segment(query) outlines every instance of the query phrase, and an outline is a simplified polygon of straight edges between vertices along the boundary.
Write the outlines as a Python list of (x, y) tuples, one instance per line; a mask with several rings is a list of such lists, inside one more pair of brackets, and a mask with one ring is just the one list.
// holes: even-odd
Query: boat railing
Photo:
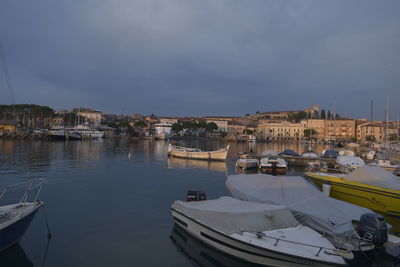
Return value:
[[(37, 199), (39, 195), (43, 185), (46, 181), (46, 179), (42, 178), (37, 178), (35, 179), (31, 179), (27, 181), (15, 184), (5, 186), (1, 192), (0, 196), (0, 200), (2, 199), (6, 192), (7, 192), (15, 188), (20, 188), (26, 186), (26, 188), (20, 200), (19, 199), (19, 203), (24, 203), (28, 202), (28, 198), (33, 195), (33, 202), (37, 202)], [(35, 194), (31, 195), (33, 191), (34, 193)]]
[(258, 232), (253, 232), (256, 236), (259, 239), (264, 238), (262, 237), (269, 238), (275, 240), (274, 246), (277, 246), (279, 242), (284, 242), (299, 245), (310, 247), (318, 249), (317, 253), (314, 255), (318, 257), (322, 250), (332, 251), (334, 253), (329, 253), (332, 255), (344, 257), (352, 258), (353, 255), (351, 250), (347, 249), (337, 248), (331, 248), (320, 246), (309, 244), (299, 242), (290, 240), (288, 240), (276, 237), (270, 236), (262, 232), (256, 231)]
[(332, 238), (335, 243), (337, 244), (341, 247), (345, 246), (347, 250), (349, 247), (354, 248), (360, 250), (364, 250), (361, 248), (365, 247), (369, 247), (374, 246), (371, 238), (365, 237), (365, 238), (354, 234), (351, 236), (347, 236), (339, 237), (330, 233), (324, 232), (322, 235), (323, 237)]

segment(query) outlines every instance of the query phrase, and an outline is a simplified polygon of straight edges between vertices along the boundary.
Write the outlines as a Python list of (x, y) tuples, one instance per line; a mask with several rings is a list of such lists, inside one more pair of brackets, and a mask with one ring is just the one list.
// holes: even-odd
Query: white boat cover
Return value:
[(274, 157), (278, 156), (278, 153), (276, 151), (272, 150), (264, 150), (266, 151), (262, 152), (261, 157)]
[(349, 156), (338, 156), (336, 160), (337, 163), (343, 166), (353, 168), (365, 167), (365, 162), (359, 157)]
[(254, 232), (255, 231), (265, 231), (298, 226), (299, 222), (294, 217), (288, 208), (284, 206), (250, 202), (238, 200), (231, 197), (223, 197), (213, 200), (197, 201), (193, 202), (175, 201), (172, 208), (191, 218), (198, 220), (207, 226), (227, 234), (238, 233), (242, 231)]
[(338, 152), (339, 156), (351, 156), (351, 157), (355, 156), (355, 153), (353, 151), (349, 150), (342, 150)]
[(299, 222), (321, 233), (328, 233), (337, 236), (350, 236), (356, 233), (351, 220), (359, 220), (361, 215), (372, 211), (368, 209), (364, 208), (331, 198), (325, 195), (302, 177), (298, 176), (275, 176), (259, 174), (240, 175), (231, 175), (227, 178), (226, 185), (234, 197), (240, 199), (254, 202), (284, 205), (288, 207)]
[(384, 188), (396, 190), (400, 190), (400, 178), (394, 175), (388, 171), (383, 168), (376, 166), (365, 166), (358, 169), (344, 176), (343, 175), (343, 179), (350, 181), (362, 183)]

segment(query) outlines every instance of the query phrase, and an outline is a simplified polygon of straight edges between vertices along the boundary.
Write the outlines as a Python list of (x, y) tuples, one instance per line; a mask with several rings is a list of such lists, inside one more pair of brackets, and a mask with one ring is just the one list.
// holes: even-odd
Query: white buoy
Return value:
[(331, 186), (331, 185), (323, 183), (322, 186), (322, 190), (325, 195), (329, 197), (330, 196)]

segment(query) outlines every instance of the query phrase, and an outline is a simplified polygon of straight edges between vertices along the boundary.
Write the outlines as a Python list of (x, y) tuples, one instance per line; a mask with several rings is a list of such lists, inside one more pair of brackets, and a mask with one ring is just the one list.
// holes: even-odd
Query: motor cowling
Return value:
[(374, 244), (375, 245), (380, 246), (384, 244), (388, 239), (388, 233), (387, 224), (383, 216), (379, 215), (375, 213), (366, 213), (361, 216), (360, 220), (359, 231), (359, 236), (367, 238), (371, 238)]

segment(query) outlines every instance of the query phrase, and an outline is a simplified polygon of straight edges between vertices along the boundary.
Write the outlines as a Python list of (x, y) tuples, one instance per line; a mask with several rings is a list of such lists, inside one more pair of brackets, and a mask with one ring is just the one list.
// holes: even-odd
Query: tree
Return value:
[(292, 114), (289, 116), (290, 120), (297, 122), (301, 121), (302, 120), (307, 118), (307, 113), (303, 111), (302, 111)]
[(320, 118), (322, 119), (326, 119), (326, 116), (325, 111), (323, 108), (321, 111)]
[(339, 119), (340, 117), (338, 113), (335, 114), (335, 119)]
[(211, 122), (207, 124), (205, 129), (207, 133), (208, 132), (214, 132), (212, 131), (218, 130), (218, 128), (217, 124), (213, 123), (215, 122)]
[(249, 129), (245, 129), (243, 132), (243, 134), (248, 135), (253, 135), (254, 133), (254, 131)]
[(179, 123), (174, 123), (172, 126), (172, 131), (176, 133), (177, 133), (183, 130), (183, 128), (181, 124)]
[(308, 137), (313, 136), (318, 134), (318, 132), (316, 130), (312, 129), (305, 129), (304, 132), (304, 136), (308, 138)]
[(142, 128), (147, 126), (147, 123), (143, 120), (138, 120), (140, 121), (136, 121), (134, 124), (135, 127)]
[(332, 119), (332, 115), (330, 110), (328, 110), (327, 119)]

